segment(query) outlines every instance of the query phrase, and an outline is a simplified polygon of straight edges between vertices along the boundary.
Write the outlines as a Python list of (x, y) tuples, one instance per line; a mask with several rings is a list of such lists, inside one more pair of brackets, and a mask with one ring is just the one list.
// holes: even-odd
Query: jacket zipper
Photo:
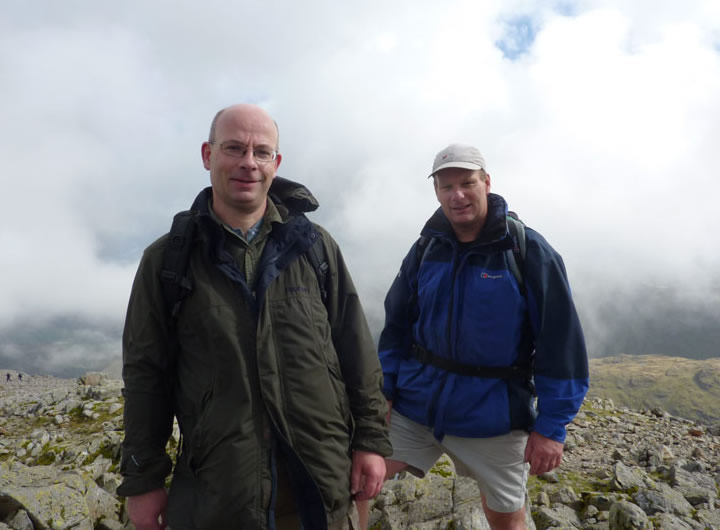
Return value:
[[(453, 250), (450, 298), (446, 323), (447, 351), (449, 356), (452, 356), (452, 319), (455, 295), (455, 286), (458, 271), (460, 267), (459, 261), (459, 248), (451, 240), (450, 243)], [(433, 430), (436, 431), (435, 426), (439, 398), (446, 383), (449, 372), (442, 371), (442, 382), (432, 396), (429, 413), (429, 425), (433, 425)]]

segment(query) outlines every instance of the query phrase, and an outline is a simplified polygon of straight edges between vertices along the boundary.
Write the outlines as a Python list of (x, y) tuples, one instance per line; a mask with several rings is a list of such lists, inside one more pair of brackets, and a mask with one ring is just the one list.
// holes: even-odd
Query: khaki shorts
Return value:
[(489, 508), (495, 512), (508, 513), (517, 511), (525, 505), (526, 487), (529, 465), (524, 462), (524, 453), (529, 433), (520, 430), (512, 431), (508, 434), (489, 438), (466, 438), (446, 435), (440, 443), (434, 437), (431, 429), (407, 418), (392, 410), (390, 424), (390, 438), (393, 448), (393, 454), (389, 459), (407, 463), (409, 472), (422, 479), (444, 452), (453, 460), (458, 475), (468, 476), (476, 480)]

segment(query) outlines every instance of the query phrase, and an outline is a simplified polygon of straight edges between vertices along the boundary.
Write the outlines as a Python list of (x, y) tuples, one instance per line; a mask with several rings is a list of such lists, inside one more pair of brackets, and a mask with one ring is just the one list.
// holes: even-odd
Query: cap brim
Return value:
[(441, 165), (434, 170), (427, 178), (433, 177), (438, 171), (449, 168), (459, 168), (471, 170), (479, 170), (484, 169), (481, 165), (469, 162), (449, 162)]

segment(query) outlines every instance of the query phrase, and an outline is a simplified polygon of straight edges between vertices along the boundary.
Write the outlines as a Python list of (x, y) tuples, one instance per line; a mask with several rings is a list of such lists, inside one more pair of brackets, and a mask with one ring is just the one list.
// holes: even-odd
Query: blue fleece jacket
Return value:
[[(514, 429), (532, 430), (561, 443), (566, 438), (565, 425), (571, 421), (579, 409), (589, 385), (587, 355), (582, 330), (572, 299), (562, 258), (539, 233), (529, 228), (525, 229), (527, 248), (522, 271), (525, 286), (522, 290), (509, 268), (506, 250), (515, 245), (507, 227), (507, 204), (501, 196), (491, 193), (488, 198), (488, 219), (477, 240), (467, 246), (459, 244), (445, 215), (439, 208), (422, 229), (422, 235), (431, 239), (419, 260), (417, 241), (406, 256), (385, 300), (386, 320), (379, 347), (384, 376), (384, 392), (397, 412), (434, 430), (435, 437), (439, 440), (446, 434), (465, 437), (490, 437), (504, 434)], [(534, 365), (534, 389), (538, 395), (535, 403), (532, 381), (476, 377), (449, 372), (430, 364), (421, 364), (409, 352), (414, 342), (435, 354), (464, 364), (501, 367), (532, 360)]]

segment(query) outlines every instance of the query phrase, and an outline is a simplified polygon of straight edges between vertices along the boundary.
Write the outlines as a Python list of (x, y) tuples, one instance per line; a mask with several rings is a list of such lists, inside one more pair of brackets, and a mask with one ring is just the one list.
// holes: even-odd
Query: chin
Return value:
[(459, 225), (470, 225), (474, 223), (476, 219), (474, 217), (467, 215), (462, 215), (460, 216), (456, 216), (450, 220), (452, 221), (452, 222)]

